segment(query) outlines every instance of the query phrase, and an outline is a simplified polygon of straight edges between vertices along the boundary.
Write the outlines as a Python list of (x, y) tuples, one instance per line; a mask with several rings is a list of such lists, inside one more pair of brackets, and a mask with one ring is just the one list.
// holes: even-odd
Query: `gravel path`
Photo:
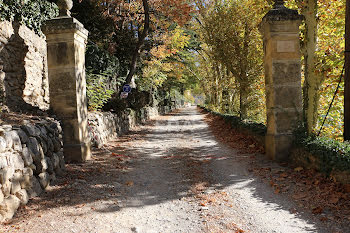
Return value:
[(190, 107), (169, 116), (160, 116), (151, 126), (143, 126), (128, 135), (111, 142), (107, 149), (95, 151), (92, 160), (82, 165), (67, 165), (68, 176), (61, 179), (40, 198), (34, 200), (19, 212), (13, 221), (0, 228), (4, 232), (203, 232), (334, 232), (315, 220), (307, 213), (290, 211), (299, 208), (282, 195), (276, 195), (270, 187), (248, 173), (248, 165), (243, 158), (249, 156), (239, 154), (216, 141), (203, 119), (203, 115), (199, 114), (195, 107)]

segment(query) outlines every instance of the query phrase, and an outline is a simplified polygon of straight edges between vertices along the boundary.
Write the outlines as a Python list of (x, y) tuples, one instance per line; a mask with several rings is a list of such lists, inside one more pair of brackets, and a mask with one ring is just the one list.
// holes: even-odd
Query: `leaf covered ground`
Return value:
[[(264, 157), (264, 148), (261, 142), (253, 136), (234, 128), (228, 123), (218, 116), (207, 113), (203, 110), (202, 113), (205, 114), (205, 119), (216, 138), (221, 142), (237, 150), (241, 153), (249, 155), (245, 159), (249, 160), (250, 167), (249, 172), (261, 178), (266, 183), (270, 185), (276, 195), (286, 195), (295, 201), (300, 208), (299, 211), (305, 209), (312, 212), (320, 221), (330, 224), (338, 224), (346, 227), (350, 222), (350, 185), (344, 185), (335, 181), (319, 172), (301, 167), (293, 167), (286, 164), (277, 164)], [(296, 212), (299, 210), (292, 208), (290, 212)]]
[(159, 117), (155, 120), (113, 140), (102, 149), (94, 150), (92, 159), (84, 164), (68, 164), (65, 176), (59, 178), (56, 183), (40, 197), (33, 200), (16, 214), (15, 218), (0, 227), (0, 232), (165, 232), (252, 232), (256, 233), (275, 232), (346, 232), (347, 226), (348, 195), (344, 187), (310, 171), (281, 166), (265, 159), (262, 154), (263, 148), (255, 138), (235, 131), (218, 118), (207, 114), (200, 114), (196, 108), (189, 108)]

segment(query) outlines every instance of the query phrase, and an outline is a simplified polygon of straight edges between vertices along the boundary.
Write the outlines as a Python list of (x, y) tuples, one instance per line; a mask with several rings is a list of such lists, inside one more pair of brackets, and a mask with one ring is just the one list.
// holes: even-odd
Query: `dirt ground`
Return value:
[(44, 195), (31, 201), (27, 206), (20, 209), (13, 220), (0, 227), (0, 232), (209, 232), (350, 232), (348, 219), (343, 219), (342, 225), (332, 221), (321, 221), (320, 216), (282, 192), (276, 192), (276, 188), (256, 173), (264, 166), (268, 166), (269, 171), (284, 170), (281, 166), (262, 159), (259, 163), (264, 164), (258, 168), (252, 166), (252, 158), (264, 156), (252, 152), (246, 153), (228, 146), (218, 141), (204, 120), (204, 116), (193, 106), (166, 116), (161, 116), (148, 124), (137, 128), (131, 132), (112, 141), (105, 148), (94, 151), (92, 160), (84, 164), (67, 165), (67, 174), (59, 179)]

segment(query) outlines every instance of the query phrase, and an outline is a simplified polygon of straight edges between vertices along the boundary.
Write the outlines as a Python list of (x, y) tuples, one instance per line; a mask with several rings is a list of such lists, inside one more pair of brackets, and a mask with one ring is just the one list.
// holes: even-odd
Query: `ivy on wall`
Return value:
[(11, 21), (15, 20), (25, 25), (29, 28), (33, 30), (40, 35), (42, 34), (41, 29), (42, 24), (47, 20), (56, 17), (58, 14), (58, 9), (57, 5), (46, 0), (0, 0), (0, 20), (7, 20)]

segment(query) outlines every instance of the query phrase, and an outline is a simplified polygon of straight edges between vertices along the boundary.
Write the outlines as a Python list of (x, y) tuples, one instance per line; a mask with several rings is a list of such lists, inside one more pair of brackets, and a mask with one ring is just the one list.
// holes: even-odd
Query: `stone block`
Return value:
[(4, 183), (12, 178), (15, 172), (14, 168), (9, 167), (5, 167), (0, 170), (0, 180), (1, 184), (5, 184)]
[(53, 151), (57, 153), (58, 152), (61, 150), (62, 146), (59, 140), (55, 138), (50, 139), (52, 140), (54, 149)]
[(38, 137), (40, 134), (40, 130), (35, 127), (34, 125), (30, 124), (25, 124), (27, 125), (22, 125), (21, 128), (23, 131), (27, 133), (27, 135), (29, 135), (31, 137)]
[(46, 189), (49, 186), (50, 182), (50, 175), (46, 172), (42, 172), (44, 173), (40, 173), (38, 177), (39, 179), (40, 184), (42, 188), (42, 189)]
[(7, 144), (5, 138), (1, 136), (0, 137), (0, 153), (6, 151)]
[(42, 149), (44, 155), (47, 153), (48, 149), (48, 148), (47, 144), (45, 140), (41, 139), (40, 141), (40, 145)]
[(54, 183), (52, 182), (56, 181), (56, 177), (55, 173), (51, 173), (53, 174), (50, 174), (50, 183)]
[(18, 153), (12, 153), (9, 157), (9, 165), (12, 167), (16, 170), (22, 170), (24, 167), (24, 162), (20, 154)]
[(4, 184), (3, 182), (2, 185), (1, 189), (5, 197), (9, 196), (11, 191), (11, 182), (8, 180), (6, 180)]
[(20, 138), (22, 144), (26, 144), (28, 142), (29, 138), (25, 132), (21, 129), (19, 129), (18, 128), (17, 133)]
[(7, 154), (9, 153), (1, 153), (0, 156), (0, 169), (6, 168), (8, 165)]
[(298, 109), (300, 110), (302, 106), (302, 97), (301, 86), (276, 86), (274, 89), (274, 99), (275, 103), (274, 104), (274, 108), (291, 108)]
[(30, 176), (29, 174), (25, 173), (24, 172), (21, 180), (20, 183), (22, 189), (27, 189), (32, 187), (32, 182), (31, 180), (33, 176), (34, 175)]
[(21, 202), (20, 201), (15, 195), (10, 195), (9, 197), (5, 198), (3, 202), (1, 203), (0, 204), (0, 216), (1, 214), (4, 218), (4, 220), (8, 220), (12, 218), (16, 211), (19, 207)]
[(24, 165), (27, 167), (31, 165), (32, 163), (33, 165), (33, 159), (34, 155), (33, 155), (32, 151), (27, 148), (23, 148), (22, 153), (22, 158), (24, 162)]
[(45, 157), (45, 160), (47, 164), (47, 171), (50, 175), (51, 174), (54, 172), (54, 169), (52, 161), (49, 157)]
[(281, 112), (279, 111), (275, 113), (276, 119), (276, 133), (278, 134), (285, 133), (292, 134), (294, 129), (297, 127), (298, 121), (299, 123), (302, 119), (301, 113), (296, 111), (289, 111)]
[(16, 151), (22, 151), (22, 144), (19, 136), (17, 132), (18, 131), (11, 131), (10, 134), (12, 138), (13, 144), (13, 149)]
[(6, 146), (8, 149), (12, 148), (13, 145), (13, 141), (11, 133), (8, 131), (6, 132), (5, 132), (3, 136), (4, 136), (6, 142)]
[(4, 198), (5, 198), (3, 193), (1, 189), (0, 190), (0, 202), (1, 204), (4, 200)]
[(21, 187), (20, 180), (19, 180), (15, 179), (17, 180), (12, 180), (11, 183), (11, 189), (10, 193), (13, 194), (14, 194), (20, 190), (21, 190)]
[(29, 200), (29, 196), (26, 190), (24, 189), (23, 189), (19, 190), (19, 191), (15, 193), (15, 196), (20, 200), (20, 204), (22, 205), (26, 205), (27, 204)]
[(65, 157), (64, 156), (60, 156), (58, 153), (59, 157), (59, 163), (60, 165), (59, 166), (61, 170), (61, 171), (65, 171)]
[(49, 136), (47, 139), (48, 152), (54, 152), (54, 145), (52, 140)]
[(48, 133), (46, 129), (46, 127), (42, 126), (40, 126), (39, 129), (41, 131), (41, 135), (40, 136), (44, 138), (47, 138), (47, 133)]
[(66, 162), (71, 163), (71, 162), (75, 163), (79, 163), (84, 162), (89, 159), (90, 159), (91, 151), (90, 152), (91, 145), (90, 147), (90, 142), (85, 142), (87, 143), (73, 144), (68, 144), (64, 145), (64, 157)]
[(60, 165), (60, 160), (58, 155), (55, 153), (52, 155), (52, 160), (53, 166), (56, 171), (57, 167), (58, 169)]
[(28, 150), (29, 149), (32, 153), (33, 159), (34, 161), (37, 160), (41, 159), (41, 155), (39, 147), (39, 144), (36, 138), (32, 137), (30, 137), (27, 143)]
[(38, 180), (34, 175), (31, 179), (31, 184), (30, 188), (27, 189), (28, 194), (30, 198), (32, 198), (40, 195), (43, 191), (40, 184)]
[(276, 134), (274, 135), (269, 134), (265, 136), (265, 148), (266, 154), (269, 158), (274, 160), (283, 162), (288, 161), (291, 150), (293, 138), (292, 134), (288, 135), (289, 134), (281, 135)]
[(272, 65), (273, 69), (272, 75), (273, 83), (279, 85), (277, 84), (296, 83), (300, 83), (301, 79), (301, 65), (299, 60), (299, 62), (287, 61), (281, 62), (283, 61), (274, 61)]

